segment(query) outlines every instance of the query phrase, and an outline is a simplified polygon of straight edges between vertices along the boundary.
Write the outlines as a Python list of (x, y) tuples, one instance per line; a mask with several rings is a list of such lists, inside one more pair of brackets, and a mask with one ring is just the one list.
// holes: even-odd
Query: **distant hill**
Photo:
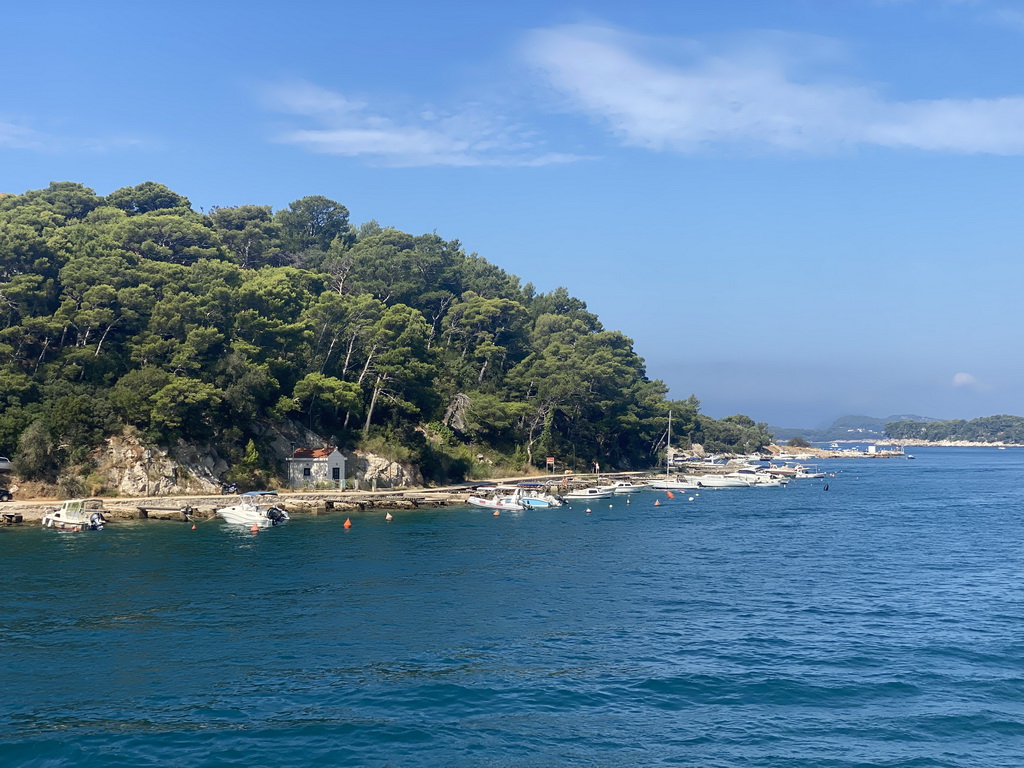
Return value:
[(846, 440), (873, 440), (882, 439), (886, 434), (885, 425), (896, 422), (907, 422), (930, 423), (938, 420), (933, 418), (907, 414), (879, 418), (863, 415), (849, 415), (838, 418), (829, 426), (823, 429), (811, 429), (789, 428), (770, 426), (767, 430), (774, 436), (775, 442), (784, 442), (798, 436), (813, 442), (820, 442)]

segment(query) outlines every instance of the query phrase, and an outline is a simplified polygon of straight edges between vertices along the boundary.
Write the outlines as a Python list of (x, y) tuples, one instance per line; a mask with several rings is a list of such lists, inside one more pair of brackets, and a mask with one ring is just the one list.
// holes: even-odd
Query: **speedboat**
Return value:
[(503, 509), (521, 511), (525, 508), (518, 493), (514, 493), (510, 495), (476, 496), (471, 496), (467, 499), (467, 503), (474, 506), (483, 508), (500, 510)]
[(83, 531), (88, 530), (102, 530), (106, 522), (102, 500), (97, 499), (66, 500), (59, 508), (48, 508), (42, 519), (42, 526), (59, 530)]
[(234, 504), (217, 510), (216, 515), (231, 524), (250, 526), (255, 525), (261, 528), (276, 526), (285, 522), (290, 519), (287, 511), (277, 505), (278, 494), (273, 491), (259, 491), (240, 494), (238, 501)]
[(466, 502), (477, 507), (492, 509), (504, 509), (521, 511), (526, 508), (522, 502), (522, 490), (515, 486), (484, 486), (476, 489), (478, 494), (469, 497)]
[(517, 487), (519, 491), (519, 503), (528, 508), (549, 508), (562, 506), (565, 502), (560, 496), (547, 492), (547, 486), (539, 483), (531, 483), (525, 482), (519, 484)]

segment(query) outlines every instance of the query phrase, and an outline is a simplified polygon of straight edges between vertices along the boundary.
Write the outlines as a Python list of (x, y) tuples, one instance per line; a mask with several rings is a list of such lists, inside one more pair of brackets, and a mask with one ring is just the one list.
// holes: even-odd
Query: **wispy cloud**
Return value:
[(29, 151), (54, 154), (76, 152), (104, 152), (112, 149), (143, 145), (145, 142), (136, 138), (121, 136), (81, 136), (65, 135), (44, 131), (33, 127), (29, 121), (0, 117), (0, 149)]
[(821, 38), (775, 35), (715, 50), (689, 40), (670, 41), (629, 35), (608, 27), (572, 25), (534, 31), (524, 47), (526, 57), (569, 106), (606, 125), (623, 144), (655, 150), (689, 152), (732, 146), (751, 151), (833, 152), (863, 145), (955, 153), (1024, 154), (1024, 96), (1014, 95), (993, 99), (936, 99), (905, 101), (887, 100), (878, 88), (820, 74), (835, 65), (838, 44)]
[(26, 125), (15, 122), (0, 119), (0, 148), (9, 149), (20, 149), (39, 150), (56, 144), (56, 137), (48, 136)]
[(457, 112), (445, 112), (424, 108), (412, 114), (390, 115), (370, 108), (368, 104), (350, 100), (341, 94), (304, 81), (294, 81), (269, 87), (265, 94), (267, 105), (276, 111), (307, 121), (307, 125), (289, 127), (279, 132), (276, 141), (300, 146), (314, 152), (365, 158), (384, 166), (531, 166), (570, 162), (581, 159), (575, 155), (545, 151), (542, 144), (531, 131), (502, 116), (491, 113), (476, 105), (470, 105)]

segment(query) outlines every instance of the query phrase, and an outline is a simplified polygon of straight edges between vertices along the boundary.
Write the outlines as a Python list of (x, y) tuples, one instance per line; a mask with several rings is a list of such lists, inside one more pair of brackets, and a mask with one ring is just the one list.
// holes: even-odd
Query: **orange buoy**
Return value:
[(197, 528), (196, 524), (193, 524), (192, 529), (192, 530), (196, 530)]
[(496, 517), (500, 516), (500, 511), (496, 509), (493, 513), (493, 516)]
[(352, 524), (350, 519), (348, 517), (342, 526), (347, 529), (351, 528)]
[(667, 491), (667, 495), (669, 499), (673, 499), (675, 498), (673, 493), (671, 491)]
[(254, 523), (250, 528), (251, 532), (256, 533), (260, 530), (258, 524)]

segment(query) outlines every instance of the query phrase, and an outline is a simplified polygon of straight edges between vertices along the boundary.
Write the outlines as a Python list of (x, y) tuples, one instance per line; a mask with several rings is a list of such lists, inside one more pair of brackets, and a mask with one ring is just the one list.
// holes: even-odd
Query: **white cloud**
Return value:
[(275, 137), (278, 142), (297, 145), (318, 153), (368, 158), (382, 165), (397, 166), (482, 166), (486, 165), (531, 166), (570, 162), (582, 159), (578, 156), (545, 151), (529, 131), (498, 115), (489, 114), (473, 104), (456, 113), (445, 113), (430, 109), (397, 117), (370, 110), (365, 103), (351, 101), (341, 94), (303, 81), (274, 85), (265, 92), (268, 104), (277, 111), (311, 119), (312, 125), (284, 129)]
[(863, 145), (961, 153), (1024, 154), (1024, 96), (1012, 95), (995, 99), (886, 100), (877, 89), (821, 76), (823, 55), (834, 59), (838, 46), (823, 38), (771, 35), (756, 43), (747, 39), (741, 47), (713, 51), (688, 40), (668, 41), (627, 35), (607, 27), (573, 25), (534, 31), (523, 48), (528, 59), (571, 107), (607, 125), (623, 144), (651, 149), (684, 152), (729, 145), (752, 149), (827, 152)]
[(985, 389), (984, 385), (973, 374), (962, 372), (958, 372), (953, 377), (952, 382), (952, 386), (956, 388)]

